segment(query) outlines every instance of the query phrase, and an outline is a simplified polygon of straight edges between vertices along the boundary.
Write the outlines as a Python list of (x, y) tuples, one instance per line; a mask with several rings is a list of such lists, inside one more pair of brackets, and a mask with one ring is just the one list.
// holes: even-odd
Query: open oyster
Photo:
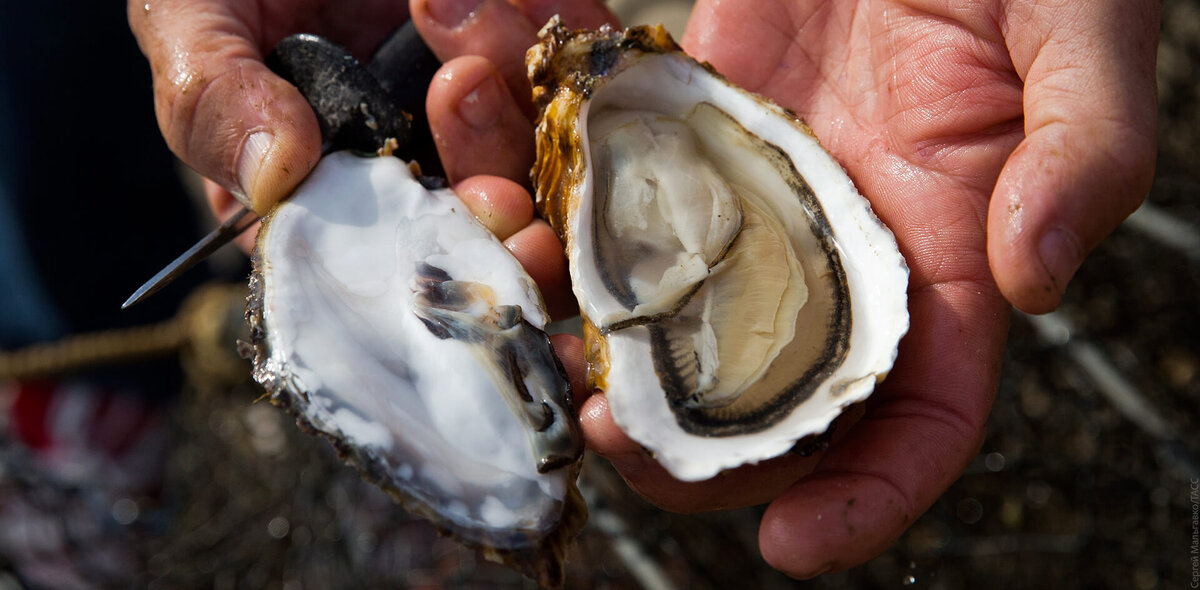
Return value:
[(722, 77), (683, 54), (660, 26), (573, 33), (552, 19), (526, 58), (540, 114), (534, 179), (538, 206), (565, 244), (574, 292), (581, 305), (589, 366), (589, 385), (606, 391), (614, 420), (678, 479), (700, 481), (732, 467), (781, 455), (805, 438), (823, 433), (844, 408), (867, 397), (892, 366), (899, 338), (907, 331), (907, 268), (890, 231), (881, 224), (843, 170), (795, 115), (760, 97), (734, 87)]
[(543, 331), (546, 316), (536, 286), (504, 246), (480, 224), (449, 190), (426, 190), (397, 157), (361, 157), (341, 151), (325, 157), (297, 191), (269, 215), (258, 235), (248, 317), (252, 328), (255, 378), (269, 390), (272, 401), (293, 413), (300, 424), (323, 435), (368, 478), (447, 533), (547, 585), (561, 584), (563, 552), (587, 516), (575, 484), (582, 449), (566, 378)]

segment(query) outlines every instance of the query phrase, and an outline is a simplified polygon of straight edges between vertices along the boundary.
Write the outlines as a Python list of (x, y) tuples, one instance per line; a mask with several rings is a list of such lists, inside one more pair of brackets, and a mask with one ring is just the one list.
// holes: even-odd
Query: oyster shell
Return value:
[(567, 381), (542, 328), (547, 319), (536, 286), (503, 245), (477, 221), (450, 190), (426, 190), (397, 157), (366, 157), (340, 152), (326, 156), (296, 192), (269, 215), (257, 237), (248, 318), (252, 328), (254, 376), (301, 425), (324, 436), (370, 480), (447, 533), (547, 585), (561, 585), (563, 552), (587, 516), (575, 484), (582, 448)]
[(552, 19), (526, 57), (538, 109), (537, 160), (532, 174), (538, 207), (564, 241), (573, 288), (583, 315), (590, 386), (605, 390), (615, 422), (680, 480), (703, 480), (725, 469), (781, 455), (808, 437), (823, 434), (847, 406), (865, 399), (893, 365), (899, 339), (907, 330), (906, 292), (908, 271), (891, 232), (882, 225), (839, 164), (820, 145), (807, 126), (792, 113), (760, 97), (737, 88), (709, 68), (684, 55), (661, 27), (571, 32)]

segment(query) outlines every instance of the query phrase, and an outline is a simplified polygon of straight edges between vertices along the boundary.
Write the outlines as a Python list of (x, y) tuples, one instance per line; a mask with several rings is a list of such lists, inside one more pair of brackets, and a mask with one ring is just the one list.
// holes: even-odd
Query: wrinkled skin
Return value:
[[(309, 0), (130, 0), (127, 9), (130, 25), (152, 68), (156, 111), (162, 133), (173, 153), (205, 178), (211, 208), (222, 219), (239, 207), (236, 198), (261, 213), (291, 192), (316, 164), (321, 139), (315, 116), (299, 92), (267, 69), (261, 60), (281, 38), (300, 31), (326, 36), (365, 61), (385, 36), (412, 16), (425, 40), (444, 63), (430, 89), (426, 107), (446, 172), (453, 183), (467, 182), (459, 191), (473, 211), (510, 247), (546, 292), (551, 313), (562, 318), (574, 305), (566, 287), (565, 263), (552, 231), (542, 222), (531, 223), (532, 209), (524, 189), (533, 156), (532, 107), (524, 71), (524, 50), (535, 43), (541, 24), (557, 13), (572, 27), (595, 27), (615, 20), (598, 2), (553, 0), (485, 1), (472, 10), (449, 0), (351, 0), (340, 2)], [(254, 243), (252, 230), (238, 242), (245, 251)]]
[[(685, 49), (748, 89), (770, 96), (806, 119), (895, 233), (912, 271), (909, 293), (912, 324), (890, 377), (870, 400), (840, 423), (829, 451), (810, 458), (786, 457), (728, 472), (706, 482), (683, 484), (672, 479), (614, 426), (602, 393), (584, 399), (580, 418), (588, 445), (608, 458), (638, 493), (665, 509), (690, 512), (770, 502), (760, 527), (759, 546), (769, 564), (797, 578), (850, 567), (881, 553), (946, 489), (978, 451), (997, 384), (1010, 304), (1032, 313), (1052, 310), (1084, 255), (1140, 203), (1149, 187), (1154, 159), (1154, 63), (1159, 3), (1146, 0), (981, 0), (976, 2), (855, 0), (746, 1), (699, 0), (682, 43)], [(162, 0), (145, 13), (140, 2), (130, 3), (130, 21), (154, 67), (159, 118), (170, 147), (195, 169), (264, 210), (294, 187), (313, 165), (320, 137), (301, 97), (278, 83), (258, 61), (276, 39), (302, 28), (329, 35), (363, 55), (408, 13), (395, 3), (360, 1), (332, 11), (315, 2), (258, 2), (243, 10), (234, 0)], [(532, 154), (530, 110), (521, 60), (541, 23), (558, 11), (570, 27), (594, 26), (611, 17), (590, 0), (486, 0), (473, 11), (458, 0), (412, 0), (411, 13), (423, 36), (446, 63), (429, 92), (428, 107), (440, 154), (466, 203), (512, 250), (544, 289), (553, 314), (560, 317), (571, 304), (562, 255), (548, 226), (534, 218), (525, 185)], [(579, 392), (584, 368), (580, 341), (560, 336), (554, 343)], [(238, 155), (255, 128), (270, 131), (276, 139), (258, 167)], [(235, 205), (226, 189), (209, 191), (218, 213)]]
[[(823, 457), (790, 465), (796, 474), (812, 473), (783, 490), (784, 479), (696, 488), (701, 500), (676, 508), (702, 508), (746, 490), (782, 485), (748, 501), (774, 498), (760, 525), (760, 547), (769, 564), (798, 577), (851, 566), (882, 552), (958, 476), (978, 450), (997, 382), (1008, 313), (1003, 299), (1028, 312), (1046, 312), (1056, 307), (1063, 289), (1084, 256), (1143, 200), (1153, 175), (1155, 96), (1154, 68), (1159, 3), (1152, 1), (850, 1), (754, 2), (754, 10), (718, 0), (700, 0), (683, 41), (686, 49), (745, 87), (772, 97), (798, 112), (847, 169), (881, 218), (893, 229), (912, 271), (909, 291), (912, 326), (891, 376), (870, 402), (864, 418)], [(668, 485), (653, 471), (633, 484), (662, 502)]]

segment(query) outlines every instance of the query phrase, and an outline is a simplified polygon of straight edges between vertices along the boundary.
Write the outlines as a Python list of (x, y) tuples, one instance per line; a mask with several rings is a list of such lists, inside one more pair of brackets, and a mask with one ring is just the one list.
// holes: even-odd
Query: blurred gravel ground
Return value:
[[(1155, 233), (1165, 227), (1154, 214), (1183, 225), (1182, 239), (1196, 241), (1200, 224), (1200, 172), (1195, 165), (1200, 137), (1200, 0), (1165, 0), (1159, 62), (1159, 167), (1145, 224), (1126, 223), (1084, 263), (1056, 318), (1070, 325), (1040, 331), (1026, 316), (1015, 316), (999, 393), (983, 450), (960, 480), (884, 555), (850, 571), (803, 582), (789, 580), (763, 564), (755, 549), (759, 508), (693, 516), (672, 515), (653, 509), (629, 492), (603, 461), (589, 457), (582, 483), (593, 516), (571, 553), (566, 587), (583, 589), (756, 588), (1186, 588), (1192, 581), (1190, 479), (1196, 478), (1200, 408), (1200, 256), (1168, 245)], [(199, 378), (176, 410), (172, 459), (162, 500), (143, 500), (141, 517), (118, 536), (134, 547), (142, 565), (131, 585), (107, 575), (94, 578), (97, 587), (203, 588), (533, 588), (532, 584), (504, 568), (482, 561), (396, 508), (383, 494), (337, 463), (324, 443), (299, 433), (282, 413), (253, 400), (260, 394), (250, 386)], [(1131, 407), (1152, 414), (1135, 421), (1111, 402), (1110, 392), (1133, 395)], [(3, 572), (13, 566), (0, 557), (0, 588), (21, 587)], [(633, 11), (659, 5), (613, 2)], [(39, 497), (50, 507), (58, 496), (43, 489)]]

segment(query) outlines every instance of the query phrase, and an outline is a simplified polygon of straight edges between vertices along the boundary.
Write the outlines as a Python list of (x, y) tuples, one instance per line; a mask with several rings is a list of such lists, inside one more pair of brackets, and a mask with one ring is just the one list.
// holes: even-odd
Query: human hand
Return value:
[(682, 43), (691, 56), (708, 61), (738, 85), (771, 97), (800, 114), (849, 172), (878, 215), (892, 228), (910, 267), (911, 330), (902, 343), (894, 370), (861, 412), (839, 424), (828, 452), (812, 457), (784, 457), (696, 483), (676, 482), (613, 424), (603, 395), (591, 396), (580, 409), (588, 446), (609, 458), (633, 488), (659, 507), (686, 512), (771, 502), (760, 525), (759, 546), (768, 564), (800, 578), (853, 566), (882, 552), (955, 480), (978, 451), (997, 384), (1008, 316), (1005, 298), (1024, 311), (1045, 312), (1056, 306), (1067, 281), (1085, 254), (1138, 205), (1148, 189), (1154, 159), (1154, 63), (1158, 2), (979, 2), (961, 6), (946, 2), (764, 1), (751, 3), (699, 0)]
[[(852, 2), (763, 2), (753, 10), (700, 0), (683, 46), (745, 87), (771, 96), (804, 116), (873, 202), (877, 213), (894, 229), (912, 270), (909, 301), (914, 324), (894, 369), (852, 432), (840, 425), (829, 452), (813, 458), (785, 457), (689, 485), (674, 481), (613, 425), (602, 394), (583, 401), (581, 420), (589, 445), (611, 459), (633, 487), (653, 502), (676, 511), (715, 509), (775, 500), (764, 517), (759, 544), (770, 564), (797, 577), (854, 565), (882, 551), (954, 480), (977, 450), (995, 389), (1008, 311), (988, 270), (988, 246), (1002, 291), (1022, 309), (1041, 311), (1056, 304), (1065, 280), (1056, 263), (1053, 276), (1039, 261), (1037, 240), (1046, 226), (1061, 225), (1077, 238), (1065, 271), (1135, 206), (1148, 182), (1152, 162), (1153, 52), (1157, 7), (1107, 2), (1063, 15), (1061, 6), (1012, 4), (939, 15), (890, 1), (856, 10)], [(558, 10), (572, 27), (593, 26), (607, 17), (587, 1), (561, 6), (549, 1), (487, 1), (461, 26), (438, 25), (434, 13), (468, 15), (456, 1), (414, 0), (412, 12), (425, 39), (443, 60), (474, 52), (487, 57), (449, 61), (430, 90), (429, 115), (451, 180), (488, 172), (517, 182), (485, 177), (456, 185), (469, 205), (495, 232), (505, 241), (543, 288), (556, 318), (566, 278), (550, 228), (532, 219), (523, 185), (532, 151), (527, 122), (513, 113), (529, 114), (520, 58), (544, 18)], [(131, 3), (131, 22), (152, 62), (163, 133), (181, 158), (235, 190), (244, 190), (258, 205), (286, 195), (316, 160), (316, 122), (297, 122), (302, 110), (259, 70), (261, 52), (293, 29), (284, 26), (260, 37), (261, 23), (237, 25), (233, 7), (207, 23), (209, 35), (192, 44), (179, 41), (196, 37), (164, 30), (187, 23), (156, 15), (138, 24), (137, 3)], [(277, 139), (263, 163), (304, 163), (240, 174), (239, 149), (255, 128), (271, 129)], [(583, 367), (578, 339), (554, 339), (577, 390)], [(364, 57), (374, 43), (349, 43), (330, 26), (314, 27)], [(311, 137), (288, 148), (280, 139), (302, 126)], [(1080, 206), (1089, 193), (1108, 194), (1094, 210)], [(221, 120), (231, 104), (239, 104), (247, 119)], [(378, 24), (376, 42), (404, 18), (399, 13), (386, 27)], [(520, 35), (488, 35), (514, 22)], [(183, 47), (213, 48), (196, 58)], [(206, 74), (206, 66), (222, 73), (223, 83)], [(237, 52), (220, 39), (239, 37)], [(187, 2), (167, 7), (190, 14)], [(234, 4), (210, 0), (193, 5)], [(1116, 93), (1126, 81), (1132, 91)]]
[[(412, 0), (408, 3), (385, 0), (354, 0), (331, 7), (298, 0), (164, 0), (149, 3), (129, 0), (128, 15), (131, 27), (152, 67), (156, 110), (163, 135), (174, 154), (204, 177), (210, 205), (217, 217), (225, 218), (239, 206), (234, 197), (261, 213), (290, 193), (318, 161), (321, 138), (316, 119), (301, 93), (265, 67), (263, 57), (282, 37), (299, 32), (317, 33), (343, 46), (364, 62), (387, 35), (411, 16), (428, 45), (445, 64), (438, 73), (428, 95), (427, 113), (449, 181), (457, 182), (482, 173), (526, 183), (533, 156), (531, 108), (523, 64), (524, 50), (535, 42), (537, 29), (557, 12), (572, 26), (594, 28), (612, 16), (591, 0)], [(535, 278), (566, 277), (552, 269), (552, 258), (538, 241), (553, 236), (548, 228), (535, 225), (512, 234), (508, 246), (521, 257)], [(522, 216), (492, 210), (510, 200), (488, 194), (507, 194), (492, 181), (477, 180), (466, 186), (467, 199), (477, 194), (477, 215), (518, 219)], [(254, 232), (247, 232), (239, 242), (245, 251), (252, 247)], [(563, 314), (563, 297), (548, 297), (550, 306)], [(550, 286), (548, 293), (561, 293), (565, 290)]]

